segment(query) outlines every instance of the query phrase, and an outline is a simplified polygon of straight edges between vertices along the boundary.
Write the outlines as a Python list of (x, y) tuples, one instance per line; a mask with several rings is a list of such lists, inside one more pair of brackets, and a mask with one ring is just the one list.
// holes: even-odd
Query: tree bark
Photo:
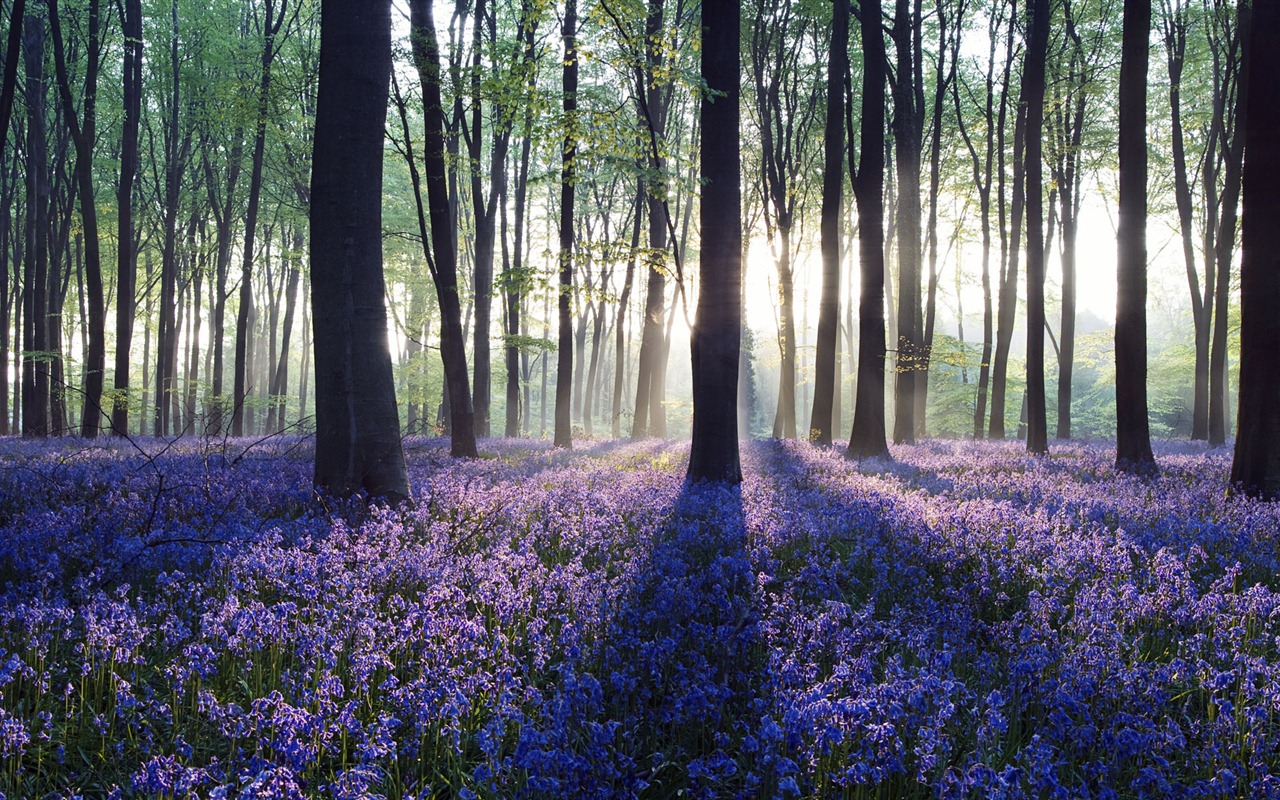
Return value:
[(1027, 365), (1028, 425), (1027, 450), (1034, 454), (1048, 454), (1044, 353), (1044, 304), (1045, 262), (1042, 159), (1045, 77), (1049, 22), (1049, 0), (1029, 0), (1027, 55), (1024, 65), (1022, 91), (1027, 120), (1025, 167), (1026, 175), (1027, 248)]
[[(439, 57), (432, 11), (432, 0), (411, 0), (410, 6), (414, 62), (421, 80), (423, 94), (425, 135), (423, 157), (433, 258), (429, 258), (441, 313), (441, 355), (449, 404), (449, 426), (452, 456), (473, 457), (477, 456), (472, 400), (469, 383), (457, 279), (457, 254), (446, 173), (445, 148)], [(417, 193), (419, 218), (425, 247), (427, 242), (420, 193)], [(416, 188), (418, 181), (415, 164), (411, 169)]]
[(1248, 110), (1245, 120), (1245, 158), (1243, 182), (1241, 293), (1241, 352), (1238, 427), (1230, 481), (1234, 491), (1268, 500), (1280, 499), (1280, 403), (1275, 402), (1280, 392), (1280, 317), (1275, 313), (1280, 304), (1280, 230), (1275, 223), (1280, 216), (1280, 151), (1274, 134), (1280, 124), (1280, 86), (1274, 79), (1258, 80), (1257, 76), (1273, 77), (1280, 72), (1280, 50), (1273, 45), (1280, 37), (1280, 5), (1259, 1), (1253, 4), (1248, 32), (1242, 32), (1245, 42), (1245, 70), (1255, 76), (1242, 96)]
[(252, 346), (251, 337), (253, 311), (252, 280), (257, 222), (261, 200), (266, 131), (269, 112), (269, 100), (273, 63), (277, 52), (276, 39), (281, 30), (288, 7), (288, 0), (271, 0), (264, 0), (262, 25), (263, 41), (260, 63), (260, 73), (256, 104), (256, 118), (241, 271), (240, 297), (236, 333), (233, 396), (232, 436), (245, 435), (245, 402), (254, 390), (249, 372), (248, 353)]
[(320, 72), (316, 110), (310, 217), (311, 288), (316, 364), (316, 440), (315, 485), (340, 497), (361, 490), (392, 503), (409, 500), (410, 492), (401, 442), (388, 342), (382, 257), (381, 213), (384, 125), (391, 68), (390, 0), (323, 0), (321, 8)]
[(887, 457), (888, 451), (885, 434), (885, 364), (883, 200), (886, 59), (881, 23), (880, 0), (864, 0), (859, 11), (863, 54), (863, 74), (861, 120), (861, 150), (853, 185), (859, 213), (860, 270), (861, 276), (859, 311), (859, 357), (854, 416), (847, 454), (850, 458)]
[[(1017, 13), (1011, 11), (1007, 39), (1006, 60), (997, 130), (998, 142), (997, 172), (999, 205), (998, 211), (1001, 240), (1001, 273), (997, 304), (996, 339), (991, 386), (991, 413), (988, 434), (991, 439), (1003, 439), (1005, 434), (1006, 398), (1008, 360), (1015, 322), (1022, 226), (1026, 198), (1024, 153), (1026, 134), (1026, 113), (1020, 102), (1015, 113), (1012, 162), (1013, 166), (1011, 198), (1006, 206), (1005, 183), (1005, 128), (1014, 52), (1013, 42)], [(1008, 208), (1008, 226), (1004, 225), (1006, 208)]]
[(817, 444), (831, 445), (833, 432), (833, 406), (838, 404), (836, 373), (841, 260), (841, 219), (843, 211), (844, 152), (844, 85), (848, 68), (849, 7), (845, 0), (833, 0), (833, 18), (832, 41), (828, 57), (826, 116), (824, 134), (824, 156), (821, 222), (822, 285), (815, 354), (813, 403), (811, 413), (809, 438)]
[(703, 141), (717, 145), (701, 147), (699, 159), (702, 188), (699, 207), (701, 236), (700, 288), (691, 346), (693, 378), (693, 434), (687, 478), (737, 483), (741, 481), (737, 423), (737, 394), (741, 333), (741, 176), (739, 138), (740, 110), (740, 3), (736, 0), (704, 0), (701, 74), (706, 86), (718, 94), (703, 93), (700, 108)]
[(1147, 263), (1146, 239), (1147, 169), (1146, 117), (1148, 57), (1151, 15), (1151, 0), (1124, 0), (1119, 107), (1119, 197), (1117, 314), (1115, 332), (1116, 364), (1117, 470), (1152, 475), (1156, 470), (1150, 439), (1147, 397), (1147, 327), (1146, 323)]
[(573, 294), (575, 177), (577, 146), (577, 113), (578, 56), (576, 46), (577, 0), (567, 0), (563, 20), (564, 55), (562, 81), (565, 133), (562, 146), (559, 239), (558, 347), (554, 433), (554, 446), (567, 448), (572, 446), (571, 406), (574, 354), (574, 346), (571, 314)]
[(103, 384), (105, 367), (105, 303), (101, 267), (96, 200), (93, 183), (93, 151), (96, 141), (96, 108), (97, 86), (100, 63), (99, 16), (99, 0), (90, 0), (88, 7), (86, 61), (82, 110), (83, 122), (77, 119), (71, 92), (57, 0), (49, 0), (49, 16), (54, 48), (58, 88), (65, 118), (76, 152), (76, 169), (83, 232), (85, 285), (88, 325), (84, 370), (84, 402), (80, 428), (82, 436), (93, 438), (101, 428)]
[(50, 382), (49, 362), (44, 356), (48, 349), (48, 291), (49, 239), (48, 235), (50, 194), (46, 132), (46, 103), (44, 82), (45, 38), (44, 20), (30, 8), (23, 20), (23, 52), (26, 71), (25, 90), (27, 108), (26, 255), (24, 266), (24, 323), (22, 377), (22, 434), (27, 437), (44, 437), (50, 433)]

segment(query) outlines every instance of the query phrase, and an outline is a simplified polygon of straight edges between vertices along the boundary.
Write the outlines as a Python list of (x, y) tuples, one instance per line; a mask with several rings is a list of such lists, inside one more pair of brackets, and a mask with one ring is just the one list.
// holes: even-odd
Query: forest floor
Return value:
[(1280, 508), (1224, 496), (1229, 453), (1167, 444), (1157, 454), (1164, 475), (1152, 481), (1115, 475), (1107, 445), (1055, 444), (1052, 458), (1028, 458), (1017, 444), (938, 442), (893, 448), (894, 462), (850, 463), (838, 451), (773, 440), (746, 445), (741, 489), (685, 485), (686, 443), (587, 443), (568, 453), (534, 441), (482, 442), (482, 459), (453, 462), (440, 440), (406, 440), (415, 508), (371, 511), (314, 497), (308, 439), (104, 443), (0, 440), (0, 797), (272, 797), (1280, 797)]

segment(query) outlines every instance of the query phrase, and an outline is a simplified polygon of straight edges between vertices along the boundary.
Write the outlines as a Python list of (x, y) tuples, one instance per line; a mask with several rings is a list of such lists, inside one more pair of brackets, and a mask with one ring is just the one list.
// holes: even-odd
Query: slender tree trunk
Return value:
[(80, 428), (82, 436), (93, 438), (101, 428), (103, 384), (105, 368), (105, 305), (98, 232), (96, 199), (93, 182), (93, 149), (96, 142), (96, 104), (100, 46), (99, 0), (90, 0), (87, 10), (87, 37), (84, 94), (82, 106), (83, 122), (77, 118), (71, 93), (57, 0), (49, 0), (49, 15), (54, 46), (58, 88), (65, 118), (76, 152), (76, 169), (84, 243), (85, 294), (88, 314), (87, 345), (84, 366), (84, 402)]
[(136, 303), (137, 261), (133, 216), (133, 186), (138, 170), (138, 144), (141, 107), (142, 35), (141, 0), (125, 0), (122, 4), (123, 62), (123, 118), (120, 151), (120, 171), (117, 186), (117, 259), (115, 348), (112, 416), (111, 425), (113, 433), (126, 435), (129, 427), (129, 367)]
[(848, 70), (849, 5), (841, 0), (833, 2), (832, 44), (828, 56), (826, 120), (824, 134), (824, 162), (821, 219), (822, 283), (815, 354), (814, 393), (809, 436), (816, 444), (831, 445), (833, 432), (833, 415), (838, 413), (839, 389), (837, 378), (838, 326), (841, 259), (841, 219), (843, 211), (844, 151), (844, 84)]
[(559, 324), (554, 442), (557, 447), (572, 447), (571, 409), (572, 373), (574, 358), (571, 314), (573, 289), (575, 180), (577, 145), (577, 96), (578, 70), (576, 42), (576, 0), (567, 0), (563, 20), (564, 57), (562, 77), (563, 105), (566, 129), (562, 147), (559, 237), (559, 287), (558, 302)]
[(1147, 398), (1146, 262), (1147, 170), (1146, 115), (1148, 59), (1151, 13), (1151, 0), (1124, 0), (1119, 110), (1119, 172), (1120, 182), (1118, 239), (1118, 283), (1115, 340), (1116, 354), (1117, 470), (1142, 474), (1153, 473), (1156, 468), (1150, 440)]
[(859, 354), (854, 419), (847, 454), (851, 458), (888, 457), (885, 424), (885, 360), (883, 203), (885, 110), (883, 97), (887, 71), (879, 0), (864, 0), (860, 11), (863, 57), (863, 71), (860, 152), (853, 188), (858, 207), (861, 274), (859, 313)]
[(263, 41), (260, 63), (260, 77), (257, 96), (255, 130), (241, 271), (240, 298), (237, 323), (233, 385), (232, 436), (245, 435), (245, 402), (254, 391), (248, 364), (254, 313), (252, 281), (256, 231), (262, 192), (266, 129), (270, 111), (269, 98), (273, 64), (277, 50), (276, 39), (281, 30), (288, 6), (288, 0), (268, 0), (264, 0), (262, 25)]
[[(1227, 352), (1229, 320), (1230, 278), (1237, 224), (1237, 207), (1241, 191), (1245, 136), (1250, 106), (1242, 100), (1235, 111), (1235, 124), (1227, 150), (1219, 225), (1215, 240), (1213, 257), (1216, 263), (1212, 338), (1209, 360), (1209, 444), (1216, 447), (1225, 443), (1228, 429), (1227, 412), (1228, 390)], [(1242, 42), (1249, 38), (1250, 6), (1242, 4), (1239, 9), (1239, 37)], [(1250, 77), (1248, 69), (1242, 67), (1237, 80), (1238, 96), (1242, 98), (1247, 96)]]
[(24, 268), (24, 323), (22, 378), (22, 433), (28, 437), (44, 437), (50, 433), (50, 381), (49, 362), (42, 355), (49, 350), (48, 316), (49, 214), (50, 194), (46, 124), (46, 106), (44, 70), (46, 36), (43, 18), (29, 8), (23, 21), (23, 51), (26, 70), (25, 89), (27, 112), (27, 160), (26, 239), (28, 243)]
[[(472, 402), (466, 361), (465, 344), (457, 279), (457, 251), (446, 176), (443, 113), (440, 96), (440, 69), (431, 0), (410, 0), (414, 60), (421, 79), (423, 90), (425, 137), (423, 158), (428, 201), (434, 267), (433, 272), (441, 314), (441, 353), (449, 402), (449, 417), (452, 454), (456, 457), (473, 457), (477, 456)], [(419, 193), (419, 217), (424, 243), (427, 237)], [(415, 186), (418, 182), (415, 164), (412, 170)]]
[(321, 8), (320, 75), (316, 111), (311, 194), (310, 243), (317, 391), (315, 486), (341, 496), (362, 490), (393, 503), (409, 500), (409, 487), (401, 441), (387, 335), (381, 225), (383, 145), (391, 64), (390, 0), (323, 0)]
[(644, 205), (644, 178), (638, 178), (632, 223), (632, 231), (622, 291), (618, 303), (618, 310), (615, 325), (615, 369), (612, 402), (612, 435), (616, 438), (621, 437), (621, 420), (623, 408), (624, 386), (624, 377), (626, 373), (626, 360), (625, 356), (627, 351), (626, 326), (634, 277)]
[(1191, 439), (1208, 440), (1208, 359), (1209, 327), (1204, 298), (1200, 288), (1193, 237), (1194, 231), (1191, 185), (1188, 171), (1181, 98), (1182, 78), (1184, 69), (1187, 35), (1187, 18), (1181, 4), (1175, 9), (1166, 1), (1162, 18), (1162, 36), (1165, 47), (1169, 85), (1171, 153), (1174, 171), (1174, 191), (1183, 256), (1189, 285), (1194, 331), (1195, 353), (1192, 428)]
[[(1015, 117), (1012, 160), (1012, 195), (1007, 205), (1005, 191), (1005, 126), (1009, 97), (1012, 86), (1012, 67), (1014, 59), (1014, 33), (1017, 14), (1011, 11), (1007, 38), (1006, 59), (997, 129), (998, 143), (997, 149), (998, 211), (1001, 242), (1001, 272), (997, 303), (996, 338), (991, 384), (991, 413), (988, 434), (991, 439), (1003, 439), (1005, 434), (1006, 398), (1008, 361), (1015, 322), (1022, 226), (1026, 196), (1024, 155), (1026, 132), (1026, 114), (1022, 104), (1018, 102)], [(1006, 207), (1008, 211), (1008, 225), (1006, 225)]]
[(12, 0), (10, 7), (8, 36), (6, 42), (3, 81), (0, 85), (0, 143), (7, 143), (11, 120), (13, 103), (16, 92), (18, 63), (22, 50), (24, 22), (26, 18), (25, 0)]

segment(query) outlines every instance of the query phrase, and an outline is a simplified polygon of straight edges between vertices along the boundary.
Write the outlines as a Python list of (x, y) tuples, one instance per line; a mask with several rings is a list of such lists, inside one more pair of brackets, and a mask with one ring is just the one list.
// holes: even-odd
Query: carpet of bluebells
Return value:
[(1157, 481), (1116, 476), (1106, 446), (1059, 444), (1049, 459), (1028, 458), (1017, 444), (933, 443), (893, 449), (894, 462), (859, 463), (804, 443), (757, 442), (747, 446), (741, 489), (684, 484), (687, 445), (659, 442), (588, 444), (566, 453), (536, 442), (485, 442), (480, 460), (450, 461), (441, 441), (406, 440), (416, 504), (410, 509), (375, 509), (315, 497), (310, 485), (311, 442), (291, 440), (110, 443), (0, 441), (0, 797), (294, 798), (953, 797), (1280, 797), (1280, 508), (1225, 496), (1228, 454), (1182, 444), (1163, 447)]

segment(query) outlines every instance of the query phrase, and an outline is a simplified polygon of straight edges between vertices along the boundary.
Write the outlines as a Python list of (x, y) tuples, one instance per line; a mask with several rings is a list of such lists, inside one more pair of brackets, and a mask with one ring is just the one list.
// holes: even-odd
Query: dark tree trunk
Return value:
[(0, 144), (7, 142), (12, 113), (12, 109), (17, 83), (17, 68), (22, 49), (23, 29), (25, 17), (25, 0), (13, 0), (10, 9), (8, 37), (6, 43), (3, 82), (0, 86)]
[(391, 69), (390, 12), (389, 0), (322, 0), (320, 58), (311, 188), (310, 241), (313, 318), (316, 362), (316, 487), (340, 496), (362, 490), (393, 503), (409, 500), (409, 486), (401, 442), (388, 342), (382, 257), (381, 215), (384, 126)]
[(859, 310), (859, 358), (853, 426), (847, 451), (850, 458), (884, 457), (888, 455), (885, 433), (885, 362), (883, 201), (886, 58), (881, 23), (880, 0), (863, 0), (860, 11), (863, 57), (863, 74), (860, 140), (861, 150), (853, 186), (859, 213), (860, 267), (861, 279)]
[(54, 49), (58, 88), (65, 118), (76, 152), (76, 169), (84, 245), (85, 289), (88, 323), (84, 371), (84, 402), (80, 428), (83, 436), (93, 438), (101, 428), (103, 384), (105, 365), (105, 303), (101, 267), (96, 200), (93, 185), (93, 151), (96, 141), (96, 103), (100, 48), (99, 0), (90, 0), (88, 7), (86, 62), (82, 122), (76, 116), (67, 68), (57, 0), (49, 0), (49, 15)]
[(1147, 474), (1156, 470), (1150, 439), (1147, 397), (1146, 263), (1147, 167), (1146, 117), (1148, 58), (1151, 15), (1151, 0), (1124, 0), (1119, 107), (1119, 195), (1117, 313), (1115, 332), (1117, 440), (1116, 469), (1123, 471)]
[[(473, 408), (466, 360), (465, 341), (457, 279), (457, 252), (446, 176), (444, 131), (439, 58), (432, 12), (432, 0), (412, 0), (410, 4), (414, 61), (422, 83), (425, 133), (423, 158), (433, 257), (430, 261), (441, 313), (441, 354), (449, 403), (449, 418), (452, 454), (456, 457), (473, 457), (477, 455)], [(419, 216), (425, 248), (426, 234), (419, 192)], [(411, 171), (416, 188), (418, 181), (415, 164)]]
[(558, 315), (559, 323), (554, 438), (555, 447), (572, 447), (571, 405), (574, 353), (573, 333), (571, 315), (573, 290), (575, 177), (577, 145), (577, 97), (578, 69), (576, 43), (576, 0), (567, 0), (563, 20), (564, 57), (562, 74), (563, 106), (566, 129), (562, 147), (559, 235), (559, 276)]
[(25, 437), (42, 437), (49, 435), (50, 379), (49, 362), (41, 355), (49, 349), (48, 320), (49, 209), (50, 193), (46, 131), (46, 104), (44, 78), (45, 46), (44, 19), (29, 10), (23, 21), (23, 51), (26, 71), (25, 88), (27, 109), (26, 230), (27, 247), (24, 268), (24, 322), (22, 378), (22, 432)]
[(921, 276), (920, 161), (923, 121), (923, 105), (921, 77), (917, 59), (919, 52), (919, 0), (896, 0), (895, 22), (890, 33), (896, 45), (897, 64), (892, 83), (894, 150), (897, 173), (898, 267), (899, 271), (897, 304), (898, 316), (895, 397), (894, 441), (898, 443), (915, 441), (915, 422), (916, 384), (923, 341), (921, 313)]
[(1280, 215), (1280, 151), (1275, 134), (1280, 124), (1280, 84), (1271, 78), (1280, 73), (1280, 50), (1273, 45), (1280, 39), (1280, 4), (1259, 1), (1253, 5), (1248, 31), (1241, 31), (1245, 49), (1244, 69), (1256, 78), (1245, 82), (1248, 88), (1240, 97), (1249, 110), (1244, 118), (1245, 146), (1243, 193), (1241, 288), (1241, 353), (1238, 426), (1230, 482), (1235, 489), (1247, 495), (1270, 500), (1280, 499), (1280, 360), (1280, 317), (1275, 313), (1280, 304), (1280, 228), (1275, 224)]
[(841, 218), (843, 210), (844, 152), (844, 84), (848, 68), (849, 6), (844, 0), (834, 0), (832, 42), (828, 57), (826, 118), (824, 133), (824, 158), (821, 221), (822, 282), (814, 366), (814, 392), (808, 436), (817, 444), (830, 445), (833, 437), (833, 404), (838, 405), (838, 388), (836, 374), (841, 258)]
[(142, 39), (142, 23), (141, 0), (124, 0), (122, 5), (123, 61), (123, 118), (120, 151), (120, 172), (117, 187), (117, 228), (116, 331), (111, 425), (113, 433), (126, 436), (128, 430), (129, 402), (129, 366), (134, 319), (136, 310), (137, 255), (133, 216), (133, 186), (138, 170), (138, 144), (141, 107)]
[(176, 359), (178, 333), (176, 315), (178, 267), (177, 244), (177, 219), (181, 197), (181, 187), (190, 133), (182, 138), (180, 130), (180, 52), (178, 3), (170, 5), (170, 34), (169, 49), (170, 93), (166, 102), (163, 136), (165, 155), (165, 193), (163, 209), (163, 242), (154, 393), (154, 436), (167, 435), (171, 429), (171, 400), (178, 387), (173, 369)]
[[(740, 3), (736, 0), (704, 0), (701, 75), (707, 86), (718, 94), (714, 97), (704, 93), (700, 108), (703, 141), (717, 144), (700, 149), (700, 228), (702, 233), (700, 289), (691, 346), (693, 381), (693, 435), (687, 476), (693, 480), (741, 482), (737, 422), (737, 393), (741, 332), (741, 181), (739, 137), (740, 107)], [(837, 94), (843, 95), (843, 85), (838, 85)]]
[(1042, 160), (1045, 76), (1049, 21), (1049, 0), (1029, 0), (1027, 55), (1024, 65), (1022, 92), (1027, 118), (1025, 168), (1026, 176), (1027, 246), (1027, 385), (1028, 425), (1027, 448), (1030, 453), (1045, 454), (1048, 450), (1044, 354), (1045, 338), (1045, 311), (1044, 307), (1045, 259)]

